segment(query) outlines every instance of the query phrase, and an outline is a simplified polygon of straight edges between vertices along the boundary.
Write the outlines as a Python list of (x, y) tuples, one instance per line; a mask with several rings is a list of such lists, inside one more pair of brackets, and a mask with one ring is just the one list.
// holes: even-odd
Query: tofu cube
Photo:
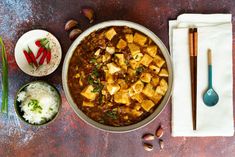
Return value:
[(156, 90), (155, 91), (156, 93), (163, 96), (164, 94), (164, 92), (160, 86), (157, 86)]
[(101, 51), (101, 49), (98, 49), (94, 54), (95, 56), (99, 56)]
[(117, 84), (113, 84), (115, 83), (111, 84), (107, 84), (107, 89), (110, 95), (112, 95), (116, 93), (117, 91), (118, 93), (118, 91), (120, 88), (121, 87)]
[(162, 87), (168, 86), (168, 84), (166, 80), (165, 79), (161, 79), (160, 84), (161, 88)]
[(153, 96), (155, 91), (154, 92), (154, 88), (151, 84), (147, 84), (144, 88), (142, 92), (143, 94), (150, 98)]
[(153, 63), (154, 61), (156, 65), (160, 68), (164, 65), (165, 62), (164, 59), (163, 59), (158, 55), (156, 55), (153, 60)]
[(131, 113), (131, 109), (130, 108), (125, 106), (120, 106), (122, 107), (119, 107), (117, 111), (120, 113), (129, 114)]
[(134, 92), (133, 88), (129, 88), (128, 91), (129, 96), (132, 97), (134, 94), (135, 96), (135, 90)]
[(125, 62), (124, 54), (115, 54), (115, 55), (118, 59), (119, 61), (119, 65), (124, 66), (122, 65), (126, 65)]
[(138, 66), (139, 68), (140, 62), (133, 60), (132, 58), (129, 62), (130, 66), (134, 69), (136, 69)]
[(127, 45), (126, 41), (122, 39), (120, 39), (119, 42), (118, 42), (116, 47), (119, 49), (124, 49)]
[(133, 43), (133, 35), (131, 34), (126, 34), (125, 37), (128, 43)]
[(82, 106), (87, 107), (94, 107), (94, 103), (89, 101), (83, 101), (83, 102)]
[(106, 71), (105, 76), (107, 83), (114, 83), (114, 80), (113, 75), (111, 75), (108, 71), (107, 73)]
[(140, 80), (146, 83), (150, 83), (152, 76), (150, 73), (142, 73), (140, 77)]
[(151, 100), (144, 100), (141, 104), (142, 108), (146, 111), (149, 112), (151, 108), (155, 105)]
[(159, 84), (161, 85), (157, 86), (155, 93), (156, 92), (158, 94), (163, 95), (161, 96), (165, 95), (166, 91), (167, 93), (168, 86), (167, 82), (163, 79), (162, 78)]
[(107, 97), (108, 93), (105, 89), (104, 90), (103, 88), (101, 92), (102, 94), (103, 95)]
[(159, 77), (154, 77), (151, 79), (151, 83), (155, 88), (157, 86), (160, 80)]
[(121, 89), (127, 89), (128, 87), (127, 82), (126, 84), (125, 80), (121, 79), (118, 79), (117, 82), (119, 84)]
[(78, 73), (74, 75), (74, 78), (80, 78), (80, 74)]
[(117, 72), (121, 71), (121, 67), (120, 69), (116, 64), (112, 63), (108, 63), (107, 66), (110, 74), (113, 74)]
[(147, 67), (149, 66), (149, 65), (153, 60), (153, 58), (147, 54), (145, 54), (141, 60), (140, 63)]
[(113, 104), (109, 102), (105, 105), (108, 106), (112, 107), (113, 105)]
[(141, 53), (137, 53), (137, 54), (133, 56), (133, 59), (137, 61), (139, 61), (143, 58), (143, 54)]
[(136, 110), (140, 110), (141, 108), (141, 104), (140, 103), (136, 103), (135, 107), (133, 108)]
[(155, 92), (154, 96), (152, 97), (151, 98), (151, 99), (155, 104), (159, 103), (160, 99), (161, 101), (162, 95), (159, 94)]
[(121, 65), (121, 68), (125, 70), (127, 70), (127, 65)]
[(119, 58), (118, 59), (118, 63), (121, 67), (122, 69), (127, 70), (127, 64), (125, 62), (124, 54), (115, 54), (115, 57)]
[(161, 70), (158, 75), (162, 77), (168, 77), (169, 76), (168, 71), (164, 68), (162, 69)]
[(106, 52), (103, 56), (102, 54), (102, 62), (106, 62), (110, 60), (111, 59), (111, 55), (110, 54)]
[(164, 91), (165, 94), (168, 88), (168, 83), (164, 80), (166, 79), (161, 79), (160, 84), (161, 89)]
[(142, 81), (140, 80), (138, 80), (138, 81), (134, 83), (131, 87), (132, 87), (136, 94), (142, 92), (142, 91), (144, 87), (144, 85)]
[(105, 37), (109, 40), (111, 41), (113, 37), (117, 34), (114, 28), (110, 28), (105, 34)]
[(132, 56), (134, 56), (139, 53), (140, 53), (140, 47), (135, 44), (128, 44), (128, 46)]
[(93, 89), (95, 88), (91, 85), (89, 85), (83, 89), (81, 93), (81, 95), (88, 99), (92, 101), (95, 100), (95, 99), (97, 95), (97, 93), (91, 91), (95, 90)]
[(136, 71), (130, 68), (128, 68), (127, 73), (131, 76), (135, 76), (136, 72)]
[(155, 45), (151, 45), (153, 46), (148, 46), (147, 48), (147, 52), (150, 56), (155, 57), (157, 53), (157, 46)]
[(135, 33), (134, 36), (133, 41), (138, 44), (142, 46), (144, 46), (145, 42), (146, 44), (147, 38), (147, 37), (139, 33)]
[(131, 112), (133, 116), (138, 117), (142, 115), (143, 113), (143, 111), (140, 111), (133, 109)]
[(115, 52), (115, 47), (106, 47), (106, 51), (110, 54), (114, 54)]
[(149, 69), (153, 71), (157, 74), (159, 73), (160, 69), (160, 68), (154, 65), (150, 65), (149, 68)]
[(139, 94), (135, 94), (131, 96), (131, 99), (138, 101), (140, 103), (144, 100), (144, 96), (140, 93)]
[(118, 91), (118, 92), (114, 94), (114, 100), (117, 104), (118, 103), (129, 105), (131, 103), (130, 100), (128, 92), (128, 90), (120, 90), (122, 91)]

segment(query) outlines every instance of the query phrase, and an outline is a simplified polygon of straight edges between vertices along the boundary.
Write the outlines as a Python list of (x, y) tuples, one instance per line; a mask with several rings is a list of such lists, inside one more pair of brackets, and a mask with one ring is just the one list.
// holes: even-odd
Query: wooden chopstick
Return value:
[(189, 31), (189, 42), (190, 60), (190, 65), (191, 83), (191, 87), (192, 105), (192, 116), (193, 126), (193, 130), (196, 130), (197, 118), (196, 114), (197, 108), (197, 89), (197, 60), (198, 42), (198, 37), (197, 28), (190, 28)]

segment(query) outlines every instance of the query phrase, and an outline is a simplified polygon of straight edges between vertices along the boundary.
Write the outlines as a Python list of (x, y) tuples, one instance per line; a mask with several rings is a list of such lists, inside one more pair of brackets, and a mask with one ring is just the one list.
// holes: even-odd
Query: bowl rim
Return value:
[[(107, 21), (99, 23), (89, 28), (79, 35), (69, 48), (67, 52), (63, 63), (62, 74), (62, 81), (63, 87), (65, 94), (65, 96), (68, 102), (73, 109), (77, 116), (87, 123), (89, 125), (103, 131), (115, 133), (123, 133), (133, 131), (141, 128), (147, 125), (152, 122), (155, 118), (157, 118), (164, 109), (168, 103), (169, 100), (171, 96), (173, 84), (173, 68), (172, 64), (171, 57), (168, 50), (164, 44), (152, 31), (145, 27), (139, 24), (133, 22), (121, 20), (110, 20), (112, 21)], [(80, 110), (74, 102), (70, 94), (70, 93), (67, 82), (67, 74), (70, 61), (74, 51), (83, 39), (91, 33), (100, 29), (106, 28), (111, 26), (126, 26), (137, 30), (141, 32), (153, 40), (158, 46), (160, 48), (163, 55), (166, 61), (166, 62), (168, 69), (169, 74), (168, 81), (168, 89), (166, 94), (161, 102), (158, 106), (154, 111), (154, 112), (144, 119), (136, 123), (126, 126), (121, 126), (117, 127), (105, 125), (97, 122), (88, 117), (87, 115)]]
[[(14, 102), (14, 108), (17, 115), (21, 120), (22, 121), (27, 124), (33, 126), (37, 126), (37, 127), (41, 126), (45, 126), (51, 124), (59, 115), (61, 108), (62, 104), (62, 100), (59, 90), (53, 85), (45, 81), (37, 80), (39, 81), (33, 81), (26, 83), (19, 88), (15, 95)], [(52, 119), (45, 123), (41, 124), (32, 124), (26, 121), (20, 114), (17, 108), (17, 97), (20, 92), (26, 87), (32, 83), (44, 83), (52, 87), (56, 91), (58, 95), (59, 103), (58, 111), (54, 117)]]

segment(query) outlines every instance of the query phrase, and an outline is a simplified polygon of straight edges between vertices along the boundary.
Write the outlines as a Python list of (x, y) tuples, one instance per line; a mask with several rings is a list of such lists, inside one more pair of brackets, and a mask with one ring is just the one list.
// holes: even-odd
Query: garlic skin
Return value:
[(162, 139), (160, 139), (159, 142), (160, 149), (163, 149), (164, 147), (164, 143)]

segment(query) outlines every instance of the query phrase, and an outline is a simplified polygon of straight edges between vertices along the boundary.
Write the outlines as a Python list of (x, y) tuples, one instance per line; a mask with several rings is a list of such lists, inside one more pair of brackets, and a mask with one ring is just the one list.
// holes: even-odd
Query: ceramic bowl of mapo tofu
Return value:
[(62, 76), (63, 86), (67, 100), (77, 115), (87, 123), (99, 129), (111, 132), (128, 132), (142, 127), (146, 125), (156, 118), (165, 107), (170, 97), (172, 88), (172, 77), (173, 73), (171, 60), (167, 48), (155, 34), (145, 27), (135, 23), (127, 21), (117, 21), (115, 20), (101, 23), (89, 28), (80, 35), (73, 43), (69, 49), (64, 60)]

